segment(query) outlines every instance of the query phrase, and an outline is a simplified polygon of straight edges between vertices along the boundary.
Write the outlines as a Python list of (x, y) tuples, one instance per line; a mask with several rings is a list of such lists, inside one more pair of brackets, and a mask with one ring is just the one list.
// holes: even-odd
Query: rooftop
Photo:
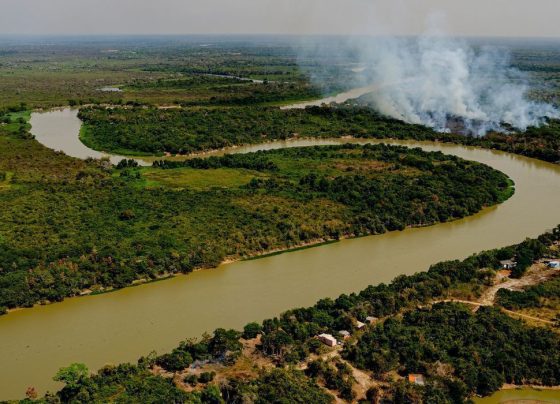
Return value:
[(409, 374), (408, 376), (408, 380), (409, 382), (417, 385), (421, 385), (421, 386), (425, 385), (425, 380), (423, 375), (421, 374)]

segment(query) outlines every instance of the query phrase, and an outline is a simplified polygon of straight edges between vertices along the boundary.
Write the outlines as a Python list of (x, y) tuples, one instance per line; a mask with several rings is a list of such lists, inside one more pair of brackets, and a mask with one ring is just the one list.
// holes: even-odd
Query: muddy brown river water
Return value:
[[(162, 353), (171, 349), (182, 339), (199, 336), (218, 327), (241, 327), (248, 322), (271, 317), (289, 308), (311, 305), (321, 298), (364, 289), (367, 285), (390, 281), (398, 275), (419, 272), (442, 260), (460, 259), (482, 250), (504, 246), (538, 235), (560, 223), (560, 166), (506, 153), (454, 145), (404, 141), (395, 143), (431, 151), (435, 150), (487, 164), (509, 175), (516, 182), (516, 194), (502, 205), (484, 210), (478, 214), (455, 222), (350, 240), (255, 260), (239, 262), (163, 281), (125, 289), (102, 295), (68, 299), (61, 303), (16, 311), (0, 318), (0, 399), (23, 398), (27, 386), (35, 386), (40, 392), (58, 387), (51, 379), (58, 369), (73, 362), (85, 362), (93, 371), (106, 364), (132, 361), (153, 350)], [(33, 132), (41, 143), (76, 157), (84, 158), (94, 153), (76, 141), (80, 123), (74, 110), (62, 110), (32, 115)], [(349, 140), (332, 139), (328, 140), (299, 140), (236, 148), (231, 152), (246, 152), (274, 148), (343, 143)]]
[(522, 389), (512, 389), (502, 390), (489, 397), (483, 398), (475, 399), (475, 404), (560, 404), (560, 390), (538, 390), (526, 388)]

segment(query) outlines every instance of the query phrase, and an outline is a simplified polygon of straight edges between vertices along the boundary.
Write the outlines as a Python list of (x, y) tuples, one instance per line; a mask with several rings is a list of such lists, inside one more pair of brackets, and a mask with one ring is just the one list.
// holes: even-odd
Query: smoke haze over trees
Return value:
[[(422, 124), (441, 132), (458, 131), (481, 136), (490, 131), (506, 131), (512, 128), (523, 131), (532, 126), (540, 126), (550, 118), (560, 118), (560, 113), (557, 107), (546, 103), (528, 99), (528, 92), (531, 88), (529, 75), (512, 66), (508, 46), (487, 45), (474, 45), (474, 41), (452, 37), (445, 33), (445, 20), (435, 13), (427, 22), (428, 27), (425, 34), (415, 37), (383, 36), (378, 33), (386, 31), (372, 14), (372, 35), (341, 38), (326, 38), (303, 41), (299, 51), (299, 59), (302, 66), (312, 59), (320, 59), (324, 64), (317, 73), (311, 72), (312, 79), (323, 88), (328, 88), (331, 77), (322, 72), (335, 66), (354, 62), (357, 68), (343, 71), (341, 79), (364, 86), (371, 86), (371, 92), (367, 96), (367, 102), (380, 112), (391, 117), (415, 124)], [(403, 17), (406, 21), (408, 8), (402, 7)]]
[(539, 126), (545, 122), (546, 117), (559, 117), (558, 110), (547, 104), (528, 100), (526, 95), (529, 88), (526, 76), (520, 71), (510, 66), (508, 53), (501, 49), (486, 47), (475, 49), (465, 41), (438, 36), (422, 36), (415, 40), (397, 39), (392, 38), (378, 42), (373, 48), (365, 48), (362, 56), (366, 64), (371, 66), (372, 81), (379, 84), (379, 88), (370, 95), (373, 105), (382, 113), (412, 123), (425, 125), (440, 131), (448, 131), (450, 119), (458, 119), (462, 121), (467, 132), (482, 135), (491, 130), (502, 131), (504, 123), (524, 131), (530, 126)]

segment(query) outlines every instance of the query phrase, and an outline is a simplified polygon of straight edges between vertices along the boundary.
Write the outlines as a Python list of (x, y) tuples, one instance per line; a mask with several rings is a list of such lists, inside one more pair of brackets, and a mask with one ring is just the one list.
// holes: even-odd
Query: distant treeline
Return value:
[[(289, 82), (281, 81), (269, 81), (265, 78), (260, 82), (254, 82), (249, 79), (243, 79), (236, 77), (229, 71), (220, 71), (222, 72), (192, 74), (190, 72), (182, 78), (160, 79), (152, 82), (140, 81), (126, 88), (136, 91), (135, 92), (167, 90), (182, 90), (190, 92), (192, 96), (192, 100), (183, 100), (179, 103), (184, 106), (202, 106), (206, 105), (219, 106), (243, 106), (279, 102), (286, 102), (291, 100), (312, 99), (320, 98), (322, 94), (320, 90), (308, 82), (292, 77), (293, 73), (288, 74)], [(252, 74), (265, 74), (265, 76), (284, 75), (285, 71), (270, 71), (266, 73), (255, 70)]]
[(241, 168), (259, 171), (274, 171), (278, 170), (277, 165), (266, 157), (263, 153), (254, 153), (249, 155), (239, 154), (232, 154), (221, 157), (212, 156), (207, 158), (195, 158), (182, 161), (164, 160), (158, 160), (153, 163), (153, 167), (165, 169), (184, 168), (206, 169), (229, 168)]

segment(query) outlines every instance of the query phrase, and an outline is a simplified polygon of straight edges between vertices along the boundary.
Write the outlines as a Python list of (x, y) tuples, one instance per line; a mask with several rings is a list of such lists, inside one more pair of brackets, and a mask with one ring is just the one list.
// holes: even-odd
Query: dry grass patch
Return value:
[(146, 186), (164, 186), (172, 188), (188, 188), (196, 190), (208, 190), (214, 188), (238, 188), (250, 182), (253, 178), (257, 177), (261, 178), (265, 177), (262, 173), (250, 170), (225, 168), (213, 169), (201, 169), (180, 168), (167, 170), (153, 169), (147, 169), (143, 171), (143, 176), (147, 181)]

